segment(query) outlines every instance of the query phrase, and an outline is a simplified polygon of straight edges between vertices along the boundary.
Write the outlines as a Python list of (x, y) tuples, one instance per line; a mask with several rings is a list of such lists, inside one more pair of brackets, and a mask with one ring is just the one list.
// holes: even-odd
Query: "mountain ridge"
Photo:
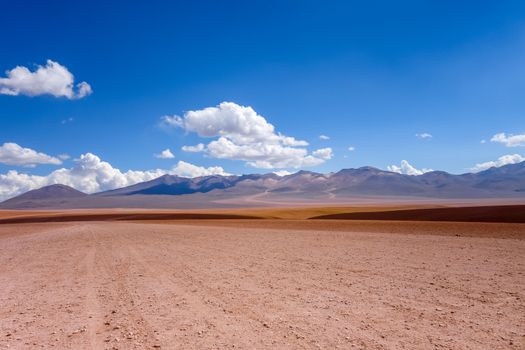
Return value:
[(241, 198), (263, 197), (270, 200), (283, 200), (290, 199), (307, 202), (313, 200), (328, 201), (336, 199), (342, 201), (359, 196), (381, 196), (435, 198), (525, 198), (525, 162), (490, 169), (477, 173), (467, 173), (456, 175), (441, 171), (433, 171), (418, 175), (405, 175), (368, 166), (357, 168), (350, 168), (326, 174), (303, 170), (289, 175), (280, 176), (273, 173), (261, 174), (231, 175), (226, 176), (214, 175), (189, 178), (166, 174), (155, 179), (125, 187), (91, 194), (86, 194), (64, 185), (53, 185), (30, 191), (0, 203), (0, 208), (8, 209), (17, 208), (46, 207), (46, 202), (63, 205), (70, 203), (72, 208), (79, 206), (90, 205), (98, 206), (97, 201), (107, 203), (114, 201), (116, 206), (127, 206), (126, 197), (128, 202), (137, 202), (139, 198), (143, 198), (147, 205), (155, 207), (155, 200), (166, 200), (176, 206), (177, 200), (190, 200), (202, 201), (231, 202)]

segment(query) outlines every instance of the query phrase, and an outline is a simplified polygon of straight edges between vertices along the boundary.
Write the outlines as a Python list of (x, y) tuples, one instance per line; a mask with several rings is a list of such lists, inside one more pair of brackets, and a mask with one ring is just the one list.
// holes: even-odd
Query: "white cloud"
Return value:
[(71, 168), (63, 168), (56, 170), (45, 176), (33, 175), (22, 173), (12, 170), (4, 174), (0, 174), (0, 201), (20, 194), (29, 190), (34, 189), (53, 184), (62, 184), (67, 185), (87, 193), (91, 193), (129, 186), (139, 182), (148, 181), (166, 174), (170, 174), (187, 177), (205, 176), (214, 174), (229, 175), (222, 167), (211, 167), (205, 168), (181, 161), (174, 167), (170, 170), (159, 169), (144, 171), (139, 171), (129, 170), (125, 172), (113, 167), (110, 163), (103, 161), (97, 156), (91, 153), (87, 153), (80, 156), (80, 158), (75, 160), (75, 165)]
[(49, 164), (58, 165), (62, 163), (60, 159), (48, 155), (43, 153), (38, 152), (29, 148), (24, 148), (15, 143), (4, 143), (0, 148), (0, 163), (11, 165), (33, 167), (38, 164)]
[(485, 144), (486, 142), (485, 138), (484, 140), (483, 138), (480, 142), (481, 144)]
[(38, 66), (36, 70), (32, 72), (26, 67), (22, 66), (18, 66), (6, 72), (7, 77), (0, 79), (0, 94), (13, 95), (20, 95), (35, 96), (48, 94), (57, 97), (65, 97), (69, 99), (77, 99), (82, 98), (92, 93), (91, 87), (88, 83), (84, 82), (74, 85), (74, 75), (64, 66), (51, 60), (47, 60), (46, 66)]
[(525, 134), (521, 134), (515, 135), (511, 134), (499, 133), (493, 136), (490, 141), (492, 142), (501, 143), (508, 147), (510, 147), (525, 146)]
[(61, 124), (65, 124), (70, 123), (74, 121), (74, 118), (72, 117), (68, 117), (70, 118), (63, 119), (61, 122)]
[(422, 133), (416, 133), (415, 136), (420, 139), (431, 139), (433, 137), (430, 133), (424, 132)]
[(287, 146), (291, 146), (295, 147), (300, 146), (307, 146), (310, 144), (306, 141), (302, 140), (296, 140), (295, 138), (286, 136), (279, 134), (279, 140), (283, 145)]
[(170, 125), (183, 128), (188, 131), (195, 132), (200, 136), (210, 138), (223, 136), (228, 138), (238, 144), (244, 144), (260, 142), (281, 142), (288, 146), (305, 146), (309, 144), (305, 141), (295, 140), (294, 138), (275, 133), (275, 129), (273, 125), (267, 122), (265, 118), (259, 115), (250, 107), (241, 106), (231, 102), (223, 102), (215, 107), (210, 107), (200, 110), (186, 112), (183, 117), (175, 116), (167, 116), (163, 117), (164, 122)]
[(500, 157), (495, 161), (490, 161), (476, 164), (475, 166), (470, 169), (474, 172), (479, 172), (494, 167), (499, 167), (510, 164), (516, 164), (525, 161), (525, 158), (518, 154), (512, 154), (508, 155), (504, 155)]
[(76, 85), (76, 86), (78, 90), (76, 96), (76, 98), (82, 98), (91, 94), (92, 94), (93, 91), (90, 85), (86, 82), (82, 82)]
[(332, 148), (328, 147), (326, 148), (319, 149), (311, 153), (316, 157), (318, 157), (322, 159), (327, 160), (331, 159), (333, 155), (332, 150)]
[(223, 159), (241, 160), (254, 167), (270, 169), (275, 168), (296, 168), (319, 165), (326, 160), (311, 154), (303, 147), (308, 146), (308, 142), (276, 132), (274, 126), (267, 122), (265, 118), (259, 115), (250, 107), (241, 106), (231, 102), (224, 102), (215, 107), (210, 107), (200, 110), (186, 112), (183, 116), (166, 116), (162, 118), (163, 124), (174, 127), (179, 127), (187, 131), (194, 132), (205, 138), (217, 138), (206, 145), (184, 146), (183, 150), (192, 152), (199, 151), (204, 151), (211, 157)]
[(205, 147), (206, 146), (202, 143), (200, 143), (194, 146), (182, 146), (182, 150), (186, 152), (200, 152), (204, 151)]
[(329, 140), (330, 138), (329, 136), (325, 135), (320, 135), (319, 138), (321, 140)]
[(63, 154), (58, 155), (58, 158), (61, 160), (66, 160), (70, 158), (71, 157), (67, 154), (63, 153)]
[(277, 175), (278, 176), (282, 177), (287, 176), (292, 174), (293, 173), (285, 170), (281, 170), (279, 171), (274, 171), (273, 173)]
[(176, 175), (183, 177), (190, 177), (190, 178), (203, 176), (218, 175), (227, 176), (232, 174), (225, 172), (223, 168), (219, 166), (214, 166), (206, 168), (182, 161), (179, 161), (175, 167), (169, 173)]
[(17, 195), (26, 191), (48, 185), (55, 184), (62, 184), (70, 186), (84, 192), (90, 193), (122, 187), (130, 185), (138, 182), (150, 180), (163, 175), (165, 172), (161, 170), (147, 171), (132, 171), (122, 172), (118, 169), (114, 168), (108, 163), (103, 161), (98, 157), (91, 153), (87, 153), (80, 156), (80, 158), (75, 160), (75, 165), (70, 169), (62, 168), (54, 171), (46, 176), (33, 175), (10, 171), (6, 174), (0, 174), (0, 200)]
[(210, 142), (207, 147), (207, 153), (212, 157), (222, 159), (241, 160), (246, 161), (248, 165), (258, 168), (266, 169), (281, 168), (298, 168), (318, 165), (324, 162), (324, 160), (307, 154), (307, 150), (303, 148), (287, 147), (280, 144), (276, 144), (260, 142), (241, 145), (237, 144), (225, 137), (220, 137), (218, 140)]
[(425, 173), (433, 171), (432, 169), (422, 168), (424, 169), (418, 169), (412, 166), (408, 161), (404, 160), (402, 160), (400, 166), (394, 165), (388, 166), (387, 168), (389, 171), (401, 174), (410, 175), (421, 175)]
[(13, 197), (27, 191), (44, 186), (49, 184), (46, 177), (19, 173), (15, 170), (11, 170), (4, 174), (0, 174), (0, 201)]
[(161, 159), (171, 159), (175, 158), (175, 157), (169, 148), (164, 150), (159, 154), (154, 154), (154, 157)]
[(348, 148), (349, 149), (347, 150), (352, 152), (356, 150), (357, 149), (353, 146), (349, 146)]

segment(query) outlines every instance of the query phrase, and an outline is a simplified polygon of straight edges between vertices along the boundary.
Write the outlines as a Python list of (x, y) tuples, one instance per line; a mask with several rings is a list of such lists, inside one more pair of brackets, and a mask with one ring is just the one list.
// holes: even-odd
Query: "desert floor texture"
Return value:
[(71, 349), (232, 349), (525, 349), (525, 224), (408, 222), (275, 220), (236, 220), (161, 222), (113, 222), (85, 221), (58, 223), (0, 224), (0, 349), (66, 348)]

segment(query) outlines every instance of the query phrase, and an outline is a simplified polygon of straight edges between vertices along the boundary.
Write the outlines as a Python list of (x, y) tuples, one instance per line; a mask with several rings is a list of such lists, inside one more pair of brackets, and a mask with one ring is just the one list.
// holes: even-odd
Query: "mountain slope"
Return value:
[(193, 178), (185, 178), (174, 175), (164, 175), (156, 179), (115, 190), (106, 191), (96, 194), (98, 196), (133, 195), (175, 195), (190, 194), (199, 192), (204, 193), (208, 192), (214, 189), (224, 189), (232, 186), (241, 178), (236, 176), (209, 176)]
[(525, 198), (525, 162), (493, 168), (477, 173), (455, 175), (440, 171), (435, 171), (416, 176), (405, 175), (369, 167), (354, 169), (344, 169), (335, 173), (323, 174), (307, 171), (302, 171), (282, 177), (274, 174), (254, 174), (238, 176), (208, 176), (193, 178), (184, 178), (173, 175), (165, 175), (153, 180), (114, 190), (88, 195), (63, 185), (54, 185), (31, 191), (1, 203), (0, 208), (22, 208), (69, 207), (73, 208), (104, 207), (134, 207), (171, 208), (180, 206), (197, 208), (199, 207), (237, 205), (268, 205), (268, 203), (306, 203), (310, 202), (339, 203), (365, 197), (433, 198), (437, 199), (470, 198)]
[(65, 200), (69, 199), (86, 197), (88, 195), (69, 186), (58, 184), (55, 184), (47, 186), (41, 188), (29, 191), (16, 197), (12, 198), (0, 203), (0, 207), (31, 207), (32, 203), (53, 199), (52, 200), (60, 199), (58, 200)]

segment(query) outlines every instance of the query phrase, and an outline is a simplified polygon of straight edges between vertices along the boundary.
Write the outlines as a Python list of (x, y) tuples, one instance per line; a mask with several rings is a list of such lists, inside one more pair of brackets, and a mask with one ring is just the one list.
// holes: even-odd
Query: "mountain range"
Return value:
[(274, 173), (224, 176), (217, 175), (192, 178), (186, 178), (173, 175), (165, 175), (153, 180), (118, 189), (91, 194), (86, 194), (68, 186), (57, 184), (30, 191), (0, 203), (0, 209), (76, 208), (198, 208), (219, 207), (264, 206), (275, 204), (336, 203), (347, 203), (359, 200), (388, 198), (393, 199), (471, 199), (494, 198), (525, 198), (525, 162), (487, 169), (481, 172), (456, 175), (441, 171), (434, 171), (415, 176), (386, 171), (371, 167), (363, 167), (355, 169), (344, 169), (338, 172), (325, 174), (307, 171), (302, 171), (286, 176), (279, 176)]

